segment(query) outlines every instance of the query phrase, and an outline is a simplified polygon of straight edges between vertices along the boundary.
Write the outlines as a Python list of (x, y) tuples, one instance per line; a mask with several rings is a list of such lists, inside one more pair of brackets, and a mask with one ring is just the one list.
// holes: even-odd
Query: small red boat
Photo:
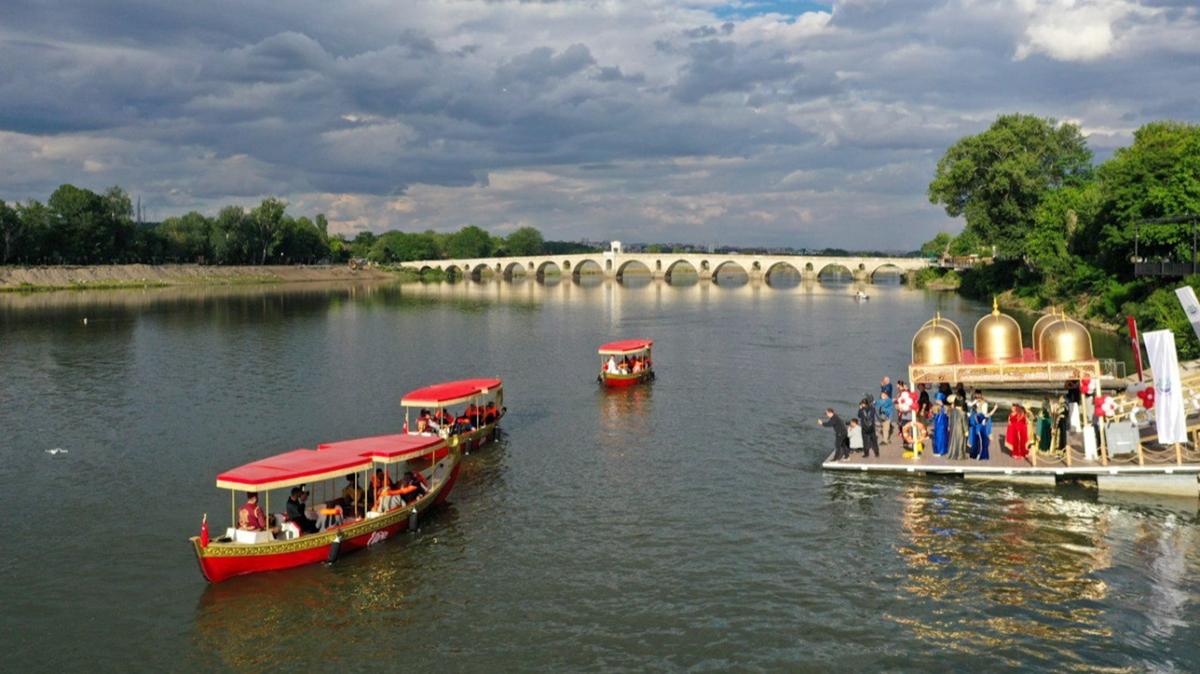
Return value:
[[(419, 515), (447, 498), (459, 474), (461, 454), (442, 438), (405, 435), (386, 435), (322, 444), (316, 449), (299, 449), (262, 459), (225, 472), (217, 476), (216, 487), (230, 490), (232, 524), (221, 537), (209, 541), (206, 515), (199, 535), (191, 539), (203, 576), (214, 584), (236, 576), (336, 560), (340, 555), (375, 544), (416, 525)], [(309, 510), (316, 533), (305, 533), (283, 513), (271, 514), (271, 491), (308, 485), (328, 498)], [(236, 506), (237, 491), (247, 492), (247, 504), (240, 513)], [(339, 478), (346, 478), (346, 487), (336, 499)], [(265, 498), (265, 509), (254, 510), (259, 495)], [(404, 475), (408, 483), (401, 487), (392, 475)], [(378, 485), (369, 495), (357, 486)], [(279, 494), (277, 504), (284, 505), (288, 496)]]
[(495, 439), (495, 428), (507, 410), (503, 404), (503, 382), (497, 378), (480, 378), (447, 382), (411, 391), (402, 397), (401, 406), (405, 408), (404, 430), (410, 435), (445, 438), (449, 448), (460, 448), (468, 452)]
[(631, 339), (607, 343), (599, 347), (598, 352), (601, 358), (601, 367), (598, 379), (608, 387), (625, 387), (649, 381), (654, 378), (653, 362), (651, 353), (653, 341), (645, 339)]

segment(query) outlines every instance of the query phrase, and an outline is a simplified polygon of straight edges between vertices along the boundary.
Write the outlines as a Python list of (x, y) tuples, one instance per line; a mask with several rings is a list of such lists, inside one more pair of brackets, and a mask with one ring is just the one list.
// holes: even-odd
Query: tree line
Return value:
[[(1200, 357), (1200, 343), (1184, 337), (1192, 330), (1172, 291), (1175, 285), (1160, 277), (1134, 277), (1135, 260), (1188, 262), (1192, 260), (1193, 224), (1182, 220), (1200, 213), (1200, 126), (1174, 121), (1151, 122), (1135, 131), (1132, 144), (1117, 150), (1109, 160), (1097, 164), (1078, 125), (1030, 115), (1002, 115), (984, 132), (957, 140), (939, 161), (927, 197), (953, 217), (964, 216), (967, 227), (956, 238), (944, 233), (926, 244), (922, 251), (994, 255), (992, 263), (963, 274), (961, 292), (981, 299), (1011, 288), (1016, 298), (1033, 310), (1052, 305), (1117, 326), (1126, 314), (1135, 316), (1144, 329), (1171, 328), (1180, 338), (1180, 350), (1187, 357)], [(1184, 282), (1200, 288), (1200, 276), (1185, 278)]]
[(362, 231), (352, 238), (329, 233), (325, 215), (293, 217), (287, 213), (286, 203), (277, 198), (266, 198), (257, 207), (226, 206), (213, 217), (194, 211), (156, 223), (136, 223), (131, 198), (121, 187), (113, 187), (101, 193), (67, 184), (58, 187), (45, 203), (34, 200), (10, 204), (0, 200), (0, 264), (47, 264), (192, 263), (224, 265), (343, 263), (355, 257), (389, 265), (412, 260), (591, 252), (589, 247), (566, 242), (545, 241), (539, 229), (522, 226), (505, 237), (494, 236), (476, 226), (467, 226), (454, 233), (389, 231), (380, 235)]

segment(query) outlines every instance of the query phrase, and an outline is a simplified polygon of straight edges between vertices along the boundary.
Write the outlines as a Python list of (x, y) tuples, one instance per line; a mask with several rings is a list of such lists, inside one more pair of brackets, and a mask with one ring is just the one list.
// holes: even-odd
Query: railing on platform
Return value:
[(1120, 379), (1124, 379), (1127, 375), (1125, 362), (1114, 359), (1101, 359), (1100, 364), (1102, 378)]

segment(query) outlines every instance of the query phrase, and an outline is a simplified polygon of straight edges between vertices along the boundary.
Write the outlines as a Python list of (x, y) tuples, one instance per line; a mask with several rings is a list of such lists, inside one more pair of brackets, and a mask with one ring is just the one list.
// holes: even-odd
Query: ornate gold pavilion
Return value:
[(962, 383), (994, 387), (1027, 388), (1060, 385), (1067, 381), (1101, 377), (1100, 362), (1094, 358), (1090, 333), (1082, 324), (1059, 313), (1051, 313), (1041, 317), (1033, 326), (1030, 346), (1025, 346), (1021, 329), (1016, 320), (1000, 312), (994, 300), (992, 312), (979, 320), (973, 329), (973, 349), (965, 348), (962, 331), (956, 324), (937, 315), (922, 326), (913, 337), (909, 379), (914, 384)]

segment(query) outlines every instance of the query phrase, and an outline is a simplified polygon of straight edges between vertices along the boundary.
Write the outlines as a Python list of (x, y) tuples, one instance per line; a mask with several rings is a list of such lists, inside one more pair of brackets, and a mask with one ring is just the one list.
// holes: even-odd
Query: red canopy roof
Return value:
[(479, 378), (442, 383), (413, 391), (405, 395), (400, 403), (404, 406), (425, 406), (434, 407), (450, 405), (464, 402), (476, 396), (489, 393), (502, 387), (502, 380), (495, 378)]
[(644, 350), (652, 346), (654, 340), (642, 339), (629, 339), (625, 340), (616, 341), (604, 344), (599, 347), (598, 353), (602, 355), (623, 355)]
[(395, 434), (362, 438), (321, 444), (317, 449), (322, 452), (336, 452), (351, 456), (367, 457), (381, 463), (391, 463), (406, 460), (413, 457), (431, 453), (445, 446), (445, 440), (437, 436)]
[(372, 464), (368, 456), (337, 452), (324, 452), (307, 449), (298, 449), (249, 463), (221, 474), (217, 476), (217, 486), (221, 488), (240, 489), (251, 491), (281, 488), (343, 475), (367, 468)]

